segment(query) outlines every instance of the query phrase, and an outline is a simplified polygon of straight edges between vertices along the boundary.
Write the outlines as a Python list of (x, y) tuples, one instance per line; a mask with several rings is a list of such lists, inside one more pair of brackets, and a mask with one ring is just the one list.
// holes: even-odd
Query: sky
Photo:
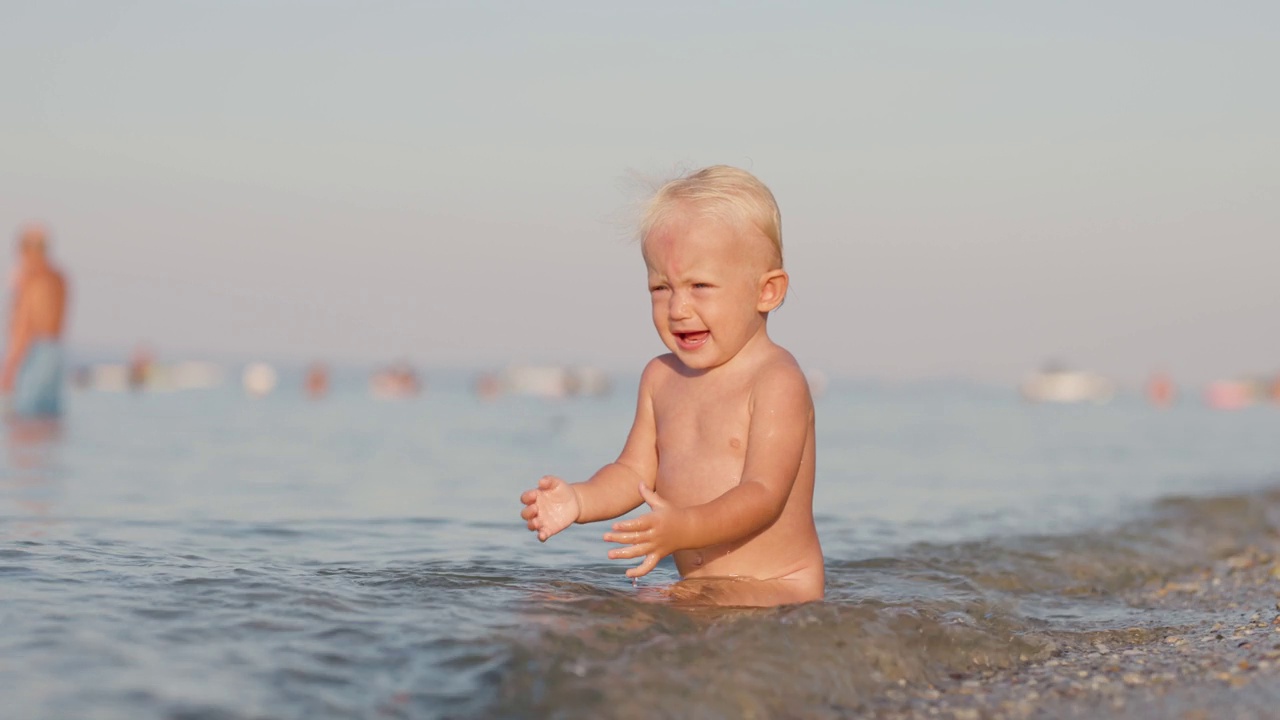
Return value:
[(1280, 371), (1280, 104), (1280, 5), (1273, 3), (486, 2), (156, 0), (137, 2), (0, 2), (0, 233), (40, 220), (51, 227), (54, 255), (74, 283), (68, 342), (80, 352), (122, 356), (143, 340), (163, 358), (219, 357), (376, 362), (407, 358), (421, 366), (492, 367), (512, 362), (563, 362), (634, 372), (663, 349), (651, 325), (645, 273), (633, 236), (635, 210), (652, 184), (705, 165), (723, 163), (749, 168), (773, 189), (781, 207), (791, 296), (770, 321), (770, 333), (806, 366), (832, 375), (903, 381), (941, 377), (1012, 382), (1051, 358), (1136, 383), (1158, 368), (1188, 382)]

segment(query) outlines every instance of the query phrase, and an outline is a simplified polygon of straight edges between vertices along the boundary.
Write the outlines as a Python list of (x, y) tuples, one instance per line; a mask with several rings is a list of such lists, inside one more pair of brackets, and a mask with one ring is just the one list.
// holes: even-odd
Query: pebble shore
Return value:
[(1181, 577), (1156, 580), (1125, 596), (1130, 605), (1198, 619), (1170, 629), (1140, 628), (1101, 631), (1075, 646), (1056, 649), (1049, 659), (1008, 668), (957, 673), (929, 685), (894, 688), (856, 711), (857, 716), (883, 718), (938, 718), (960, 720), (1042, 718), (1115, 718), (1207, 720), (1280, 718), (1280, 542), (1249, 547), (1203, 569)]

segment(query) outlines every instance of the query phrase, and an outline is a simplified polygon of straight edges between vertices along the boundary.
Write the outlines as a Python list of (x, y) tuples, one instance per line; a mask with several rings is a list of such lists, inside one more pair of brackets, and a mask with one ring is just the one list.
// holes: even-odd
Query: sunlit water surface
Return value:
[(61, 427), (9, 425), (0, 488), (0, 693), (7, 718), (496, 717), (765, 716), (854, 709), (889, 683), (925, 681), (953, 671), (1042, 657), (1091, 633), (1134, 628), (1160, 629), (1196, 619), (1130, 607), (1121, 596), (1154, 576), (1194, 566), (1280, 525), (1279, 406), (1221, 414), (1188, 402), (1165, 412), (1124, 397), (1107, 406), (1030, 406), (1006, 390), (952, 385), (881, 387), (837, 384), (818, 400), (819, 472), (815, 506), (829, 574), (826, 602), (768, 610), (674, 606), (658, 592), (677, 578), (668, 561), (635, 588), (606, 556), (600, 527), (576, 527), (540, 546), (519, 520), (517, 495), (548, 471), (579, 480), (616, 455), (632, 418), (632, 388), (624, 386), (608, 398), (554, 402), (512, 398), (478, 402), (458, 378), (434, 382), (422, 398), (400, 402), (374, 401), (352, 380), (318, 403), (289, 387), (255, 402), (230, 389), (146, 396), (77, 392)]

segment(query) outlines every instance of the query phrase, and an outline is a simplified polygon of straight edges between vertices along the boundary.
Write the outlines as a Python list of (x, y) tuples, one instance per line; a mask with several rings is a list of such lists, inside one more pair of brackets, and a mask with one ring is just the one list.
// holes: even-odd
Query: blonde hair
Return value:
[(642, 241), (654, 227), (660, 224), (673, 209), (681, 205), (692, 205), (704, 212), (717, 214), (727, 220), (742, 222), (757, 230), (771, 243), (777, 269), (783, 266), (781, 214), (772, 192), (754, 175), (742, 169), (724, 165), (710, 166), (670, 181), (657, 190), (647, 204), (640, 226), (640, 237)]

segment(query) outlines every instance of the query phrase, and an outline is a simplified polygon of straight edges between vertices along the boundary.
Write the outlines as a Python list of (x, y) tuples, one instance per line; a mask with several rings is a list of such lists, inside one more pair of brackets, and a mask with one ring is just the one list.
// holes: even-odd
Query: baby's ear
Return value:
[(772, 311), (781, 305), (785, 298), (789, 285), (789, 277), (785, 270), (780, 268), (766, 272), (760, 277), (760, 289), (757, 312), (767, 313)]

